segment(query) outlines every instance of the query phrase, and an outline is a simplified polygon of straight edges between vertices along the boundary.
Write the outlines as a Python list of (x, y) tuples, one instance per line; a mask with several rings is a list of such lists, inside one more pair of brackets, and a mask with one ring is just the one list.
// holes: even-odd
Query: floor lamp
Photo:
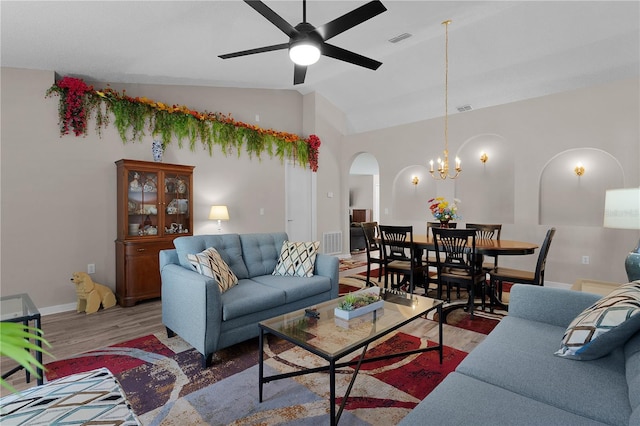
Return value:
[[(624, 189), (615, 189), (606, 191), (605, 199), (604, 222), (604, 228), (611, 228), (640, 230), (640, 188), (626, 188)], [(625, 267), (629, 281), (640, 280), (640, 240), (638, 246), (632, 251), (628, 255), (625, 262)]]
[(218, 224), (218, 232), (220, 233), (222, 232), (221, 223), (222, 220), (229, 221), (229, 215), (228, 210), (226, 205), (213, 205), (210, 210), (209, 217), (210, 220), (217, 220)]

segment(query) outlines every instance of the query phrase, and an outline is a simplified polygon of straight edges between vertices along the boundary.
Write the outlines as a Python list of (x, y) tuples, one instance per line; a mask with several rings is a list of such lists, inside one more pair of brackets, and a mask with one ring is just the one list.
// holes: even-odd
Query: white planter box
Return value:
[(384, 307), (384, 300), (379, 301), (375, 302), (360, 308), (355, 309), (351, 311), (348, 311), (337, 308), (334, 309), (334, 313), (335, 317), (349, 320), (350, 319), (360, 316), (378, 309)]

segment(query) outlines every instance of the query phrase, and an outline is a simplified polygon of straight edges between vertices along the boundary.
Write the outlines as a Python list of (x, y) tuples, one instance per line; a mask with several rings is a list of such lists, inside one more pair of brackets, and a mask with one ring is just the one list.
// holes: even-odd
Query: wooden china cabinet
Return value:
[(115, 242), (116, 248), (116, 292), (118, 303), (124, 307), (133, 306), (139, 300), (161, 297), (161, 282), (159, 268), (159, 250), (174, 248), (173, 241), (178, 236), (193, 235), (193, 172), (194, 166), (178, 165), (122, 159), (116, 162), (117, 168), (117, 238)]

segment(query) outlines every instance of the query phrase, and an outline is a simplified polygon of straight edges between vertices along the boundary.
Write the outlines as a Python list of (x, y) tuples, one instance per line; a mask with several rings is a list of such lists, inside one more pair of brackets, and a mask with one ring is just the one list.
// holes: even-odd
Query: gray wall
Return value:
[[(424, 223), (432, 218), (427, 209), (427, 199), (436, 196), (462, 199), (458, 209), (464, 218), (460, 221), (503, 223), (502, 239), (522, 240), (541, 243), (548, 228), (555, 226), (558, 230), (550, 251), (546, 278), (550, 281), (570, 284), (580, 277), (625, 283), (624, 258), (638, 243), (640, 231), (603, 229), (604, 190), (608, 188), (640, 186), (640, 136), (639, 79), (635, 78), (609, 84), (449, 116), (449, 148), (451, 157), (461, 156), (463, 171), (457, 180), (437, 181), (429, 177), (428, 161), (442, 155), (444, 146), (442, 118), (360, 134), (346, 136), (343, 153), (345, 171), (359, 153), (368, 152), (378, 159), (380, 170), (380, 222), (384, 224), (413, 224), (415, 232), (426, 232)], [(530, 269), (534, 267), (535, 256), (501, 258), (500, 265)], [(576, 161), (582, 161), (588, 171), (579, 179), (573, 172)], [(481, 150), (489, 152), (489, 160), (484, 166), (479, 159)], [(410, 181), (413, 174), (420, 176), (420, 184), (415, 188)], [(582, 265), (582, 255), (590, 255), (590, 264)]]
[[(462, 196), (461, 212), (466, 220), (488, 220), (494, 217), (484, 203), (496, 194), (508, 200), (499, 210), (508, 212), (502, 238), (541, 242), (548, 226), (557, 225), (558, 232), (550, 253), (547, 279), (570, 284), (580, 277), (625, 282), (623, 263), (627, 252), (637, 244), (640, 232), (606, 229), (594, 224), (603, 208), (600, 198), (603, 185), (639, 186), (640, 142), (639, 125), (638, 78), (596, 87), (450, 116), (450, 150), (462, 157), (464, 172), (457, 181), (435, 182), (428, 175), (428, 160), (442, 154), (442, 118), (346, 137), (344, 114), (323, 97), (313, 94), (302, 96), (295, 91), (147, 85), (112, 85), (116, 89), (170, 103), (185, 104), (197, 110), (232, 112), (236, 119), (252, 123), (259, 113), (259, 126), (303, 134), (317, 133), (322, 139), (319, 171), (315, 176), (316, 237), (320, 240), (324, 232), (343, 230), (345, 254), (348, 250), (348, 186), (350, 164), (359, 152), (372, 152), (380, 166), (380, 223), (410, 223), (420, 230), (429, 218), (425, 201), (433, 195)], [(115, 287), (116, 188), (115, 161), (124, 158), (152, 161), (150, 136), (141, 143), (123, 145), (114, 128), (108, 128), (100, 139), (91, 129), (85, 138), (58, 135), (56, 96), (45, 100), (44, 93), (54, 82), (54, 72), (2, 68), (0, 171), (0, 294), (28, 292), (45, 313), (74, 304), (75, 292), (68, 279), (74, 271), (85, 270), (88, 263), (96, 263), (95, 281)], [(223, 232), (266, 232), (285, 229), (284, 167), (278, 159), (249, 159), (245, 153), (225, 157), (216, 149), (212, 158), (202, 149), (191, 151), (171, 145), (165, 154), (164, 162), (196, 165), (194, 177), (194, 232), (200, 234), (217, 232), (217, 225), (206, 219), (210, 204), (228, 204), (231, 220), (223, 223)], [(587, 166), (587, 172), (579, 181), (569, 168), (564, 176), (557, 162), (576, 149), (594, 149), (596, 162)], [(575, 212), (576, 222), (568, 224), (541, 207), (541, 199), (553, 200), (557, 210)], [(475, 166), (478, 149), (486, 143), (495, 150), (484, 168)], [(531, 267), (534, 257), (501, 259), (503, 265)], [(581, 199), (570, 196), (579, 183), (585, 191)], [(415, 188), (410, 182), (411, 174), (420, 174), (420, 184)], [(591, 256), (591, 265), (581, 265), (581, 255)], [(558, 183), (545, 191), (548, 175)]]

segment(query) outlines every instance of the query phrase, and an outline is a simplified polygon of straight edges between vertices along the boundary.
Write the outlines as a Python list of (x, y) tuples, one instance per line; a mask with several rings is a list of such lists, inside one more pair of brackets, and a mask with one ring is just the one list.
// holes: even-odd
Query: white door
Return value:
[(313, 223), (313, 178), (311, 170), (298, 165), (294, 165), (291, 161), (287, 161), (285, 171), (285, 181), (286, 189), (285, 193), (286, 209), (286, 231), (291, 241), (312, 241), (313, 237), (312, 227)]

